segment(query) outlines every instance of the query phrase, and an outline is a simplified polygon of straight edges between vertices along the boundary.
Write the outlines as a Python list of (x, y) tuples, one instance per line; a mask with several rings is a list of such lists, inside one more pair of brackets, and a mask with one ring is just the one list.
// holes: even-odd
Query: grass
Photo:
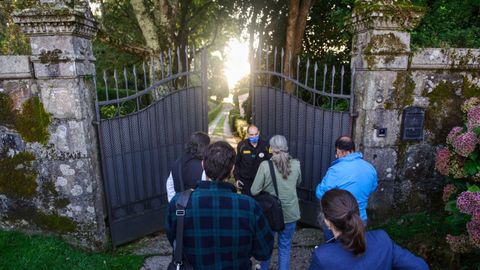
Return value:
[(208, 116), (208, 122), (211, 123), (222, 110), (223, 108), (223, 103), (219, 103), (214, 109), (209, 111)]
[(19, 232), (11, 231), (0, 231), (0, 269), (76, 269), (133, 269), (138, 270), (142, 265), (144, 260), (143, 256), (131, 255), (117, 255), (110, 252), (102, 253), (93, 253), (80, 250), (72, 247), (64, 241), (52, 236), (28, 235)]
[(213, 135), (217, 135), (222, 136), (224, 133), (224, 123), (226, 118), (225, 115), (222, 115), (219, 120), (214, 130)]

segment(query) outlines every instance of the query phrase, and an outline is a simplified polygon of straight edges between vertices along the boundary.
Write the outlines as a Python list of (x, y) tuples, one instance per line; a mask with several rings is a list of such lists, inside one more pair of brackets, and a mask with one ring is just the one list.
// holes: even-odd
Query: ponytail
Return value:
[(345, 230), (341, 233), (340, 239), (344, 245), (345, 248), (351, 251), (356, 255), (362, 254), (366, 251), (365, 230), (364, 225), (362, 221), (357, 213), (352, 213), (349, 218), (347, 214)]
[(365, 227), (360, 217), (359, 212), (358, 203), (351, 193), (345, 190), (333, 189), (325, 193), (321, 200), (321, 206), (324, 218), (330, 221), (341, 234), (337, 240), (340, 240), (346, 249), (350, 251), (355, 255), (360, 255), (364, 253), (366, 249), (365, 231)]

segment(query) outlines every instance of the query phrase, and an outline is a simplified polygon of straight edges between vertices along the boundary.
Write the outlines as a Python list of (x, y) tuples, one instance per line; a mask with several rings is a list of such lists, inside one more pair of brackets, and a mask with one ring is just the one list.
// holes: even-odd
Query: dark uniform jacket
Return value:
[(237, 153), (235, 166), (234, 171), (234, 175), (236, 180), (241, 180), (244, 184), (242, 189), (242, 193), (250, 195), (250, 188), (253, 182), (260, 164), (263, 160), (269, 160), (271, 156), (268, 143), (262, 140), (259, 140), (257, 145), (255, 148), (247, 139), (240, 142), (237, 147)]

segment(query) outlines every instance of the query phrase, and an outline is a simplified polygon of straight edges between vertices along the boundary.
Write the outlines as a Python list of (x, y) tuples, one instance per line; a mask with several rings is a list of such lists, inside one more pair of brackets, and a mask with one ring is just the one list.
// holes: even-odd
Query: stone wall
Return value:
[[(421, 19), (423, 9), (402, 2), (401, 4), (373, 4), (365, 3), (356, 6), (353, 16), (355, 34), (353, 44), (352, 66), (356, 69), (355, 86), (355, 110), (358, 114), (354, 130), (354, 138), (365, 157), (376, 167), (379, 177), (379, 188), (369, 201), (369, 216), (374, 220), (383, 220), (393, 214), (422, 210), (440, 206), (440, 194), (443, 186), (442, 177), (437, 174), (434, 167), (436, 148), (444, 143), (446, 136), (452, 127), (461, 123), (460, 105), (469, 97), (480, 96), (480, 51), (476, 49), (447, 49), (431, 48), (411, 52), (409, 29), (413, 29)], [(402, 119), (405, 108), (413, 106), (423, 109), (425, 113), (423, 137), (419, 140), (402, 140)]]
[(104, 249), (106, 242), (105, 215), (104, 210), (97, 137), (96, 130), (93, 124), (94, 116), (94, 89), (91, 77), (95, 71), (91, 40), (96, 31), (95, 23), (85, 5), (70, 7), (60, 2), (52, 1), (48, 5), (22, 11), (14, 14), (15, 21), (30, 38), (32, 52), (32, 56), (0, 56), (0, 139), (0, 227), (4, 229), (18, 229), (31, 232), (53, 233), (60, 235), (73, 244), (92, 250)]

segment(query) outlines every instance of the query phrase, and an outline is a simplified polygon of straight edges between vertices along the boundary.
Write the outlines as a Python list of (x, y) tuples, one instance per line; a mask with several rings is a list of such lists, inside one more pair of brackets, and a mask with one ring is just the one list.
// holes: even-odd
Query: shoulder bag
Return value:
[(262, 209), (269, 223), (271, 230), (276, 232), (283, 231), (285, 227), (284, 218), (280, 199), (278, 197), (278, 190), (275, 173), (272, 160), (268, 160), (270, 171), (271, 176), (275, 191), (276, 196), (272, 195), (267, 192), (263, 191), (258, 195), (254, 197)]
[(193, 266), (190, 265), (187, 260), (184, 259), (183, 252), (183, 237), (184, 217), (186, 212), (186, 208), (191, 195), (193, 191), (192, 189), (188, 189), (180, 194), (180, 195), (176, 202), (176, 214), (177, 220), (175, 245), (174, 252), (172, 260), (168, 266), (167, 270), (194, 270)]

